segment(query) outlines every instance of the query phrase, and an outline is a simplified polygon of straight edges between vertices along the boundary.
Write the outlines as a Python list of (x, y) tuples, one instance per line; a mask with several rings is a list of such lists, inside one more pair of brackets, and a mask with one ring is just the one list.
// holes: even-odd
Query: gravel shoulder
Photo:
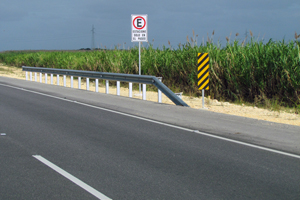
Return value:
[[(262, 120), (273, 122), (293, 125), (300, 126), (300, 118), (299, 114), (288, 113), (281, 111), (272, 111), (255, 107), (242, 105), (237, 105), (226, 102), (220, 102), (216, 100), (205, 98), (205, 110), (213, 112), (221, 113), (239, 116)], [(25, 80), (25, 72), (23, 72), (21, 68), (10, 66), (6, 66), (0, 63), (0, 76), (21, 79)], [(202, 109), (202, 98), (196, 98), (182, 95), (182, 99), (192, 108), (197, 109)], [(158, 97), (157, 92), (147, 91), (146, 97), (148, 101), (153, 101), (157, 102)], [(122, 96), (128, 96), (128, 88), (122, 87), (120, 94)], [(167, 97), (163, 95), (162, 102), (168, 104), (174, 104)], [(105, 86), (101, 82), (99, 85), (99, 92), (105, 93)], [(116, 94), (116, 88), (112, 86), (108, 89), (110, 94)], [(139, 91), (133, 91), (133, 98), (141, 99), (142, 97), (138, 95)], [(95, 84), (91, 81), (89, 88), (90, 91), (95, 91)], [(81, 81), (81, 89), (85, 89), (86, 85), (85, 81)], [(78, 83), (76, 79), (74, 79), (74, 88), (78, 88)], [(70, 87), (70, 79), (67, 78), (67, 87)], [(61, 76), (58, 85), (62, 85), (63, 81)], [(53, 84), (57, 85), (57, 80), (55, 75)], [(48, 84), (50, 84), (50, 76), (48, 76)], [(37, 81), (39, 81), (39, 74), (37, 77)], [(45, 81), (43, 75), (43, 82)], [(35, 78), (33, 76), (33, 81)]]

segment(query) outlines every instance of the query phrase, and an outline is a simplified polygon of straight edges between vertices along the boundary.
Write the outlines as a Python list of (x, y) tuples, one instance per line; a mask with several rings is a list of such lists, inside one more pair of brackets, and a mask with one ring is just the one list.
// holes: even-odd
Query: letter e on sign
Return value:
[[(131, 41), (134, 42), (148, 42), (147, 25), (147, 15), (131, 15), (131, 33), (132, 31), (131, 37)], [(139, 34), (139, 36), (136, 36), (138, 35), (133, 33), (141, 33), (142, 30), (142, 38)]]

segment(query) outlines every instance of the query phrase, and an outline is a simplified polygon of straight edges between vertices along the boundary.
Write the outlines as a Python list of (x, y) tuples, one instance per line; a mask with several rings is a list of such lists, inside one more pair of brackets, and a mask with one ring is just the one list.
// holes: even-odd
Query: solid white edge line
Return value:
[(46, 159), (39, 155), (33, 155), (34, 159), (35, 158), (55, 171), (71, 181), (85, 190), (99, 199), (104, 200), (112, 200), (106, 196), (93, 188), (80, 180), (64, 170), (52, 163)]
[(198, 134), (199, 134), (215, 138), (231, 142), (247, 146), (254, 148), (255, 148), (271, 152), (288, 156), (293, 157), (300, 159), (300, 155), (298, 155), (290, 153), (284, 152), (282, 151), (269, 148), (260, 146), (253, 144), (248, 143), (235, 140), (218, 136), (214, 135), (206, 134), (208, 133), (201, 132), (197, 130), (198, 131), (192, 131), (194, 132)]
[(264, 147), (257, 145), (244, 142), (215, 135), (202, 132), (195, 130), (174, 125), (149, 119), (143, 117), (139, 117), (137, 116), (108, 109), (79, 102), (50, 95), (34, 91), (21, 88), (13, 86), (2, 84), (0, 84), (0, 85), (29, 92), (57, 99), (66, 101), (71, 102), (89, 107), (114, 113), (142, 120), (162, 125), (182, 130), (195, 133), (222, 140), (247, 146), (275, 153), (292, 157), (300, 159), (300, 155), (289, 153), (282, 151)]

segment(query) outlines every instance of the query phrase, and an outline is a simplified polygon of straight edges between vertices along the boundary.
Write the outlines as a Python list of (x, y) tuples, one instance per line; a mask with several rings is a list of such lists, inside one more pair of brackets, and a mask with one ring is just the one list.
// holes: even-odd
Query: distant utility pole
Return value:
[(91, 32), (92, 30), (92, 36), (91, 49), (94, 50), (95, 48), (95, 37), (94, 39), (95, 29), (93, 24), (92, 28)]

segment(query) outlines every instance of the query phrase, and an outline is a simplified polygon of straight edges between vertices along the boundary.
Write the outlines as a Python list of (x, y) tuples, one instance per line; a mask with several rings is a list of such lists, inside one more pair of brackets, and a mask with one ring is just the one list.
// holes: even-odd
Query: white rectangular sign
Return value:
[(147, 24), (147, 15), (131, 15), (131, 41), (134, 42), (148, 42), (148, 35)]

